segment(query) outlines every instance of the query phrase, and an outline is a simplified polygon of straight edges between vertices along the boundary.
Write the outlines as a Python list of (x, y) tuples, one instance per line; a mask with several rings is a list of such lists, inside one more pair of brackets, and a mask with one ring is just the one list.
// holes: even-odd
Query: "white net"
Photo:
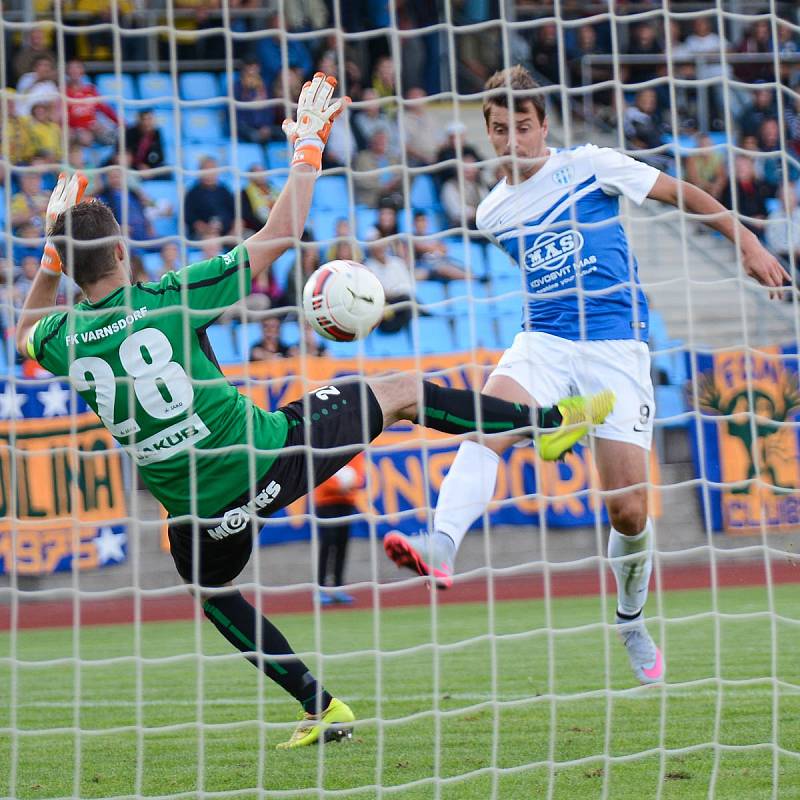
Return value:
[[(752, 230), (794, 277), (800, 246), (800, 21), (795, 3), (530, 3), (282, 2), (29, 2), (0, 6), (0, 245), (3, 378), (0, 399), (0, 797), (356, 797), (451, 798), (794, 797), (800, 782), (800, 632), (796, 599), (800, 472), (797, 292), (775, 302), (749, 276), (741, 245)], [(187, 593), (168, 555), (163, 511), (143, 487), (138, 471), (66, 380), (15, 354), (13, 332), (42, 255), (44, 207), (58, 172), (81, 170), (124, 227), (134, 280), (153, 284), (173, 269), (225, 253), (264, 224), (288, 176), (290, 152), (279, 126), (315, 69), (336, 75), (355, 103), (333, 128), (304, 234), (239, 303), (205, 329), (223, 372), (258, 405), (271, 410), (348, 374), (421, 371), (442, 385), (478, 389), (518, 332), (526, 284), (506, 254), (476, 231), (475, 209), (497, 182), (502, 164), (487, 138), (482, 107), (491, 73), (519, 63), (531, 71), (547, 104), (550, 147), (567, 149), (588, 142), (629, 154), (710, 193), (739, 216), (738, 246), (671, 204), (621, 202), (620, 212), (650, 305), (649, 337), (655, 398), (642, 420), (655, 426), (646, 484), (654, 530), (654, 577), (645, 614), (667, 665), (666, 682), (639, 687), (614, 627), (616, 584), (607, 559), (608, 524), (602, 502), (628, 496), (624, 457), (601, 492), (595, 467), (597, 441), (555, 465), (540, 462), (531, 447), (513, 448), (500, 459), (493, 502), (462, 543), (453, 589), (438, 591), (387, 560), (380, 542), (389, 529), (426, 530), (459, 441), (400, 424), (381, 436), (336, 491), (317, 492), (267, 520), (237, 585), (277, 625), (322, 685), (354, 710), (353, 740), (290, 754), (273, 750), (293, 729), (297, 703), (221, 637)], [(319, 264), (337, 258), (371, 261), (391, 291), (393, 313), (364, 342), (323, 342), (305, 329), (297, 312), (304, 280)], [(554, 276), (571, 255), (563, 237), (532, 245), (535, 271)], [(593, 292), (578, 286), (581, 327), (591, 322)], [(69, 307), (81, 298), (66, 278), (56, 301)], [(204, 475), (191, 472), (189, 502), (196, 511)]]

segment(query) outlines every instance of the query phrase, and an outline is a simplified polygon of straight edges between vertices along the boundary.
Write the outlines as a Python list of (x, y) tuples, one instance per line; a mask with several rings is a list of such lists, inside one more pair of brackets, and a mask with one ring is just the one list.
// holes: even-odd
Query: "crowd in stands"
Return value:
[[(59, 71), (52, 25), (32, 27), (9, 48), (8, 83), (0, 105), (0, 199), (2, 289), (7, 308), (21, 306), (42, 248), (44, 210), (57, 173), (64, 168), (85, 170), (90, 178), (89, 194), (106, 202), (120, 220), (142, 279), (152, 280), (192, 259), (214, 256), (266, 222), (285, 176), (287, 150), (280, 124), (305, 79), (318, 68), (337, 75), (354, 102), (332, 131), (307, 235), (253, 287), (252, 297), (222, 321), (252, 325), (248, 349), (275, 357), (319, 347), (311, 334), (290, 325), (291, 339), (280, 339), (279, 318), (291, 324), (296, 307), (305, 278), (323, 261), (338, 258), (362, 259), (379, 277), (391, 302), (381, 332), (412, 336), (413, 321), (455, 308), (456, 291), (481, 298), (496, 255), (472, 238), (476, 209), (495, 180), (458, 118), (443, 126), (430, 110), (430, 95), (443, 90), (437, 34), (425, 30), (440, 21), (434, 4), (394, 3), (396, 25), (420, 35), (402, 37), (402, 49), (386, 35), (349, 40), (343, 49), (335, 37), (287, 38), (281, 26), (297, 31), (323, 30), (332, 23), (331, 6), (322, 0), (283, 4), (281, 13), (248, 0), (232, 0), (233, 18), (233, 31), (263, 34), (233, 39), (235, 71), (191, 69), (193, 59), (226, 58), (222, 35), (193, 35), (218, 25), (219, 3), (175, 0), (182, 28), (177, 40), (180, 74), (97, 71), (95, 64), (114, 55), (107, 29), (67, 36), (63, 46), (68, 59)], [(514, 57), (532, 70), (546, 89), (552, 115), (589, 113), (591, 122), (611, 130), (621, 118), (626, 150), (672, 174), (682, 174), (746, 217), (746, 223), (788, 263), (799, 249), (787, 219), (797, 220), (800, 138), (800, 43), (791, 25), (759, 18), (734, 36), (717, 31), (715, 13), (660, 25), (656, 18), (636, 19), (615, 37), (623, 57), (617, 73), (608, 59), (613, 39), (608, 21), (560, 26), (547, 19), (507, 29)], [(500, 25), (460, 31), (458, 26), (489, 20), (482, 3), (455, 6), (456, 89), (476, 92), (501, 62)], [(340, 5), (344, 30), (358, 32), (390, 25), (385, 4), (361, 0)], [(85, 4), (80, 20), (105, 19), (100, 4)], [(121, 25), (135, 18), (137, 8), (119, 3)], [(124, 36), (134, 59), (148, 40)], [(61, 294), (64, 301), (75, 297), (76, 290), (65, 277)], [(587, 90), (568, 101), (558, 85)], [(0, 319), (5, 337), (13, 326), (13, 310)], [(618, 76), (623, 88), (590, 86)], [(581, 17), (579, 6), (566, 2), (564, 14)], [(722, 61), (721, 51), (754, 59)], [(693, 86), (693, 78), (717, 81)], [(687, 79), (676, 87), (669, 77)]]

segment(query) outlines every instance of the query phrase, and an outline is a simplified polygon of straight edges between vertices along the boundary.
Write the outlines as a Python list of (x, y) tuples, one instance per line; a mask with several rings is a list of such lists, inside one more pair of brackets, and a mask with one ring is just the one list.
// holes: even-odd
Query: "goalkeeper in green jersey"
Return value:
[[(226, 639), (301, 703), (306, 714), (290, 739), (279, 747), (296, 747), (349, 734), (353, 713), (319, 684), (277, 628), (231, 586), (249, 559), (261, 518), (283, 508), (338, 471), (386, 427), (403, 418), (450, 433), (551, 429), (536, 434), (543, 457), (556, 459), (611, 410), (613, 396), (605, 392), (590, 398), (569, 398), (555, 407), (536, 410), (471, 392), (444, 388), (407, 374), (354, 380), (319, 389), (275, 411), (261, 410), (223, 377), (206, 337), (206, 329), (226, 308), (246, 295), (252, 282), (302, 234), (329, 130), (348, 99), (332, 100), (337, 80), (319, 73), (302, 88), (295, 121), (286, 120), (283, 127), (295, 147), (289, 178), (264, 228), (228, 253), (165, 275), (159, 282), (131, 284), (129, 261), (118, 224), (109, 208), (98, 202), (80, 202), (87, 182), (83, 176), (60, 177), (47, 211), (48, 240), (41, 268), (26, 300), (17, 331), (17, 347), (52, 372), (66, 377), (133, 459), (147, 486), (170, 514), (169, 542), (177, 570), (203, 604), (204, 613)], [(84, 299), (72, 309), (52, 313), (63, 264), (84, 292)]]

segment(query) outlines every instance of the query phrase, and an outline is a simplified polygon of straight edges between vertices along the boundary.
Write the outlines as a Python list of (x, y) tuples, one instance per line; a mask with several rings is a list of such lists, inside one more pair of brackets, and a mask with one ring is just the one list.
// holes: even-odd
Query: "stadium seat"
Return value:
[(241, 360), (241, 356), (236, 345), (231, 325), (215, 324), (210, 326), (206, 329), (211, 346), (218, 361), (221, 365), (239, 363)]
[(315, 241), (325, 250), (335, 237), (336, 231), (336, 225), (339, 218), (348, 216), (345, 208), (344, 213), (340, 214), (330, 211), (314, 214), (310, 214), (307, 227), (310, 227), (313, 232)]
[(160, 253), (156, 252), (142, 254), (142, 259), (143, 265), (149, 277), (153, 280), (157, 280), (161, 274), (162, 266), (162, 262)]
[(681, 388), (688, 378), (685, 353), (682, 349), (683, 341), (669, 338), (664, 319), (658, 311), (651, 310), (649, 316), (649, 346), (652, 353), (652, 368), (654, 372), (662, 374), (667, 384)]
[(104, 73), (96, 76), (96, 86), (99, 94), (105, 97), (111, 105), (121, 97), (123, 101), (126, 100), (136, 100), (138, 97), (133, 77), (126, 73), (122, 73), (118, 76), (113, 73)]
[(666, 428), (682, 428), (689, 426), (689, 417), (680, 417), (689, 410), (686, 400), (683, 387), (677, 386), (655, 385), (656, 419), (661, 421), (659, 427)]
[(264, 150), (262, 146), (256, 143), (238, 142), (232, 142), (233, 149), (236, 167), (240, 173), (249, 173), (254, 165), (258, 166), (259, 171), (265, 169), (265, 163)]
[(194, 143), (211, 143), (216, 144), (225, 139), (220, 111), (213, 109), (189, 108), (182, 111), (182, 135), (185, 142)]
[(415, 294), (418, 303), (425, 308), (426, 312), (436, 315), (446, 314), (450, 311), (450, 307), (446, 304), (447, 296), (446, 289), (444, 284), (440, 282), (423, 280), (416, 283)]
[(360, 241), (364, 241), (368, 230), (376, 225), (378, 216), (377, 210), (363, 206), (356, 206), (355, 211), (356, 235)]
[(377, 330), (370, 334), (366, 341), (368, 355), (382, 357), (405, 356), (413, 353), (412, 344), (408, 331), (404, 329), (396, 333), (390, 334), (383, 333)]
[(449, 319), (443, 316), (433, 316), (429, 317), (418, 317), (412, 320), (412, 338), (414, 342), (413, 352), (424, 354), (446, 353), (453, 351), (453, 335)]
[(172, 214), (168, 216), (158, 216), (153, 219), (153, 226), (157, 237), (173, 236), (179, 233), (178, 228), (178, 223), (180, 211), (178, 196), (178, 188), (176, 182), (169, 180), (155, 180), (144, 183), (145, 194), (156, 203), (168, 202), (172, 209)]
[(487, 267), (489, 274), (493, 277), (509, 274), (514, 274), (519, 281), (519, 270), (516, 264), (505, 251), (496, 246), (489, 246), (486, 251), (487, 261)]
[(460, 238), (456, 240), (450, 239), (445, 239), (445, 244), (447, 249), (448, 255), (464, 267), (470, 275), (477, 278), (484, 278), (488, 273), (485, 255), (485, 248), (476, 242), (472, 241), (465, 242)]
[(288, 143), (282, 142), (273, 142), (266, 145), (267, 157), (267, 164), (269, 169), (279, 169), (288, 168), (290, 155)]
[(300, 324), (294, 320), (284, 320), (281, 326), (280, 333), (280, 339), (283, 344), (288, 347), (299, 345), (301, 337), (301, 333)]
[(460, 351), (473, 349), (477, 347), (483, 347), (493, 349), (506, 344), (498, 343), (498, 338), (495, 332), (493, 316), (487, 313), (475, 313), (473, 322), (473, 315), (463, 314), (455, 317), (455, 331), (454, 335), (455, 345), (454, 349)]
[(294, 248), (290, 248), (273, 262), (271, 266), (272, 274), (279, 286), (285, 289), (287, 282), (289, 273), (295, 263), (296, 257), (296, 253)]
[(522, 309), (518, 307), (515, 312), (505, 310), (497, 316), (498, 330), (498, 345), (502, 348), (506, 348), (510, 347), (516, 335), (522, 331)]
[(315, 209), (333, 211), (339, 216), (347, 216), (350, 203), (350, 198), (347, 185), (347, 179), (343, 176), (321, 176), (316, 183), (312, 204)]
[(215, 74), (207, 72), (187, 72), (179, 75), (179, 82), (180, 96), (182, 100), (195, 101), (222, 99), (226, 96), (226, 92), (221, 89), (219, 80)]
[(367, 357), (367, 345), (365, 340), (356, 340), (349, 342), (327, 342), (327, 355), (336, 358), (352, 358)]
[(168, 73), (145, 73), (138, 76), (138, 90), (139, 96), (142, 100), (149, 101), (154, 108), (164, 107), (169, 109), (177, 98), (176, 93), (173, 89), (172, 78)]
[(416, 175), (411, 183), (410, 198), (410, 206), (415, 209), (428, 210), (438, 210), (440, 204), (435, 184), (431, 176), (426, 174)]
[(249, 361), (251, 348), (262, 339), (262, 328), (259, 322), (248, 323), (237, 325), (235, 329), (236, 347), (243, 361)]

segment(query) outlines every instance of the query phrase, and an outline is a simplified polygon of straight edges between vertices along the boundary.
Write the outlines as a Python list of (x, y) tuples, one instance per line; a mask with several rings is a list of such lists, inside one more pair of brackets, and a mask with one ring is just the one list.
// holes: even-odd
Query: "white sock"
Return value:
[(490, 503), (495, 489), (499, 457), (494, 451), (476, 442), (466, 440), (460, 446), (455, 459), (441, 486), (434, 516), (434, 530), (448, 535), (454, 542), (457, 550), (471, 524), (481, 516)]
[(652, 524), (649, 518), (643, 531), (634, 536), (627, 536), (612, 528), (609, 536), (608, 555), (611, 562), (611, 567), (616, 579), (618, 595), (618, 611), (627, 616), (636, 616), (644, 606), (647, 598), (649, 581), (652, 570)]

